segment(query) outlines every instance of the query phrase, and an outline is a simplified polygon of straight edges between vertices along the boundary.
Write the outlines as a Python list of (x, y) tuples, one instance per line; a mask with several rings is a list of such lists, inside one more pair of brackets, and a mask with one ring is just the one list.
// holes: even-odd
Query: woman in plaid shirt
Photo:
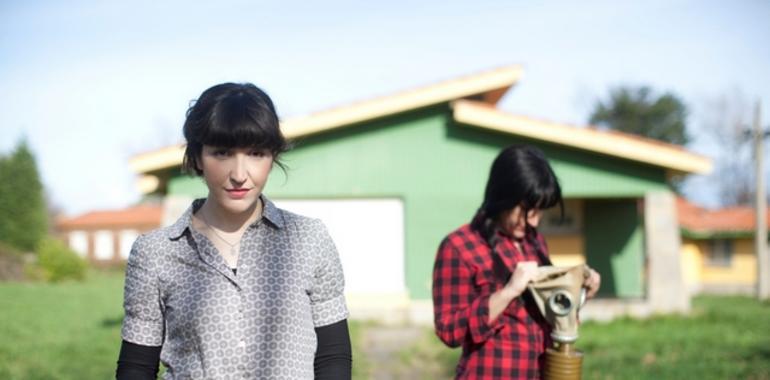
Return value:
[[(536, 379), (540, 377), (541, 357), (547, 347), (551, 346), (550, 327), (542, 317), (525, 286), (537, 275), (539, 265), (550, 265), (546, 244), (541, 234), (536, 231), (542, 210), (558, 205), (563, 210), (560, 186), (543, 153), (536, 148), (528, 146), (510, 146), (502, 151), (494, 161), (487, 184), (483, 203), (470, 223), (462, 226), (448, 235), (442, 242), (438, 250), (433, 273), (433, 293), (435, 330), (439, 338), (450, 347), (463, 346), (463, 351), (456, 370), (456, 379)], [(591, 269), (591, 275), (585, 282), (588, 298), (593, 297), (600, 285), (600, 275)]]

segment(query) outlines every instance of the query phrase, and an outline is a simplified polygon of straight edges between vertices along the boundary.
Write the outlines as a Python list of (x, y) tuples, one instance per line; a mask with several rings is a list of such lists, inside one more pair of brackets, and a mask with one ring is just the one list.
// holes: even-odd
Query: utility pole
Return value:
[(757, 295), (759, 300), (766, 300), (770, 299), (770, 257), (768, 257), (767, 220), (766, 221), (767, 207), (763, 161), (764, 155), (763, 141), (765, 134), (761, 126), (760, 116), (761, 116), (760, 102), (758, 100), (755, 107), (753, 125), (754, 129), (756, 181), (755, 210), (756, 218), (755, 243), (755, 250), (757, 258)]

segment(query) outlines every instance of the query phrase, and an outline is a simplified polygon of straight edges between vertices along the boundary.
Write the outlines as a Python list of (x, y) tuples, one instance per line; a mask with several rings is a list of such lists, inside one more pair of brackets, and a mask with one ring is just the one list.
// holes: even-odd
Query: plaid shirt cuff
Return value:
[(489, 300), (491, 295), (487, 294), (480, 297), (473, 302), (471, 306), (471, 314), (468, 323), (469, 328), (473, 342), (477, 344), (485, 341), (503, 327), (503, 324), (499, 315), (494, 321), (489, 321)]

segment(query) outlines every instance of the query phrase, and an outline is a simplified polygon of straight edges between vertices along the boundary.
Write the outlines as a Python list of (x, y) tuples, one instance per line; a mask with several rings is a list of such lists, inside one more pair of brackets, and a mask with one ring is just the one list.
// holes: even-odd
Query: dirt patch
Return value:
[(20, 254), (0, 245), (0, 282), (7, 281), (21, 281), (25, 279), (25, 267), (23, 258)]
[(368, 326), (363, 330), (361, 342), (362, 351), (366, 356), (368, 367), (368, 379), (377, 380), (419, 380), (426, 379), (435, 380), (451, 378), (451, 369), (447, 369), (442, 361), (435, 357), (432, 353), (435, 349), (435, 343), (425, 343), (436, 339), (432, 333), (432, 329), (421, 326)]

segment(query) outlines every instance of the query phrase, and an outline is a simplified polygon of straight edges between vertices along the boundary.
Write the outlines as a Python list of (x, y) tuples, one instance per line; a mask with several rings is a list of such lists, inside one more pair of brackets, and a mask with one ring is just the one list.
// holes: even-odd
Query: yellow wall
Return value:
[[(733, 254), (730, 266), (725, 267), (708, 265), (705, 256), (703, 261), (701, 278), (704, 283), (717, 284), (754, 284), (756, 281), (756, 258), (754, 254), (753, 239), (737, 239), (733, 241)], [(707, 241), (702, 244), (702, 252), (707, 252), (709, 247)]]
[(701, 240), (695, 241), (684, 238), (682, 242), (681, 254), (683, 262), (684, 277), (688, 285), (697, 287), (707, 285), (752, 285), (756, 283), (756, 258), (754, 254), (753, 239), (733, 239), (733, 253), (729, 266), (717, 266), (708, 264), (708, 253), (710, 249), (709, 240)]
[(684, 283), (691, 289), (697, 289), (701, 283), (701, 271), (703, 259), (703, 254), (700, 246), (697, 242), (685, 239), (682, 238), (681, 253)]
[(572, 266), (582, 264), (586, 262), (584, 252), (584, 239), (582, 235), (574, 234), (570, 234), (568, 235), (560, 235), (546, 236), (546, 241), (552, 261), (555, 266)]

